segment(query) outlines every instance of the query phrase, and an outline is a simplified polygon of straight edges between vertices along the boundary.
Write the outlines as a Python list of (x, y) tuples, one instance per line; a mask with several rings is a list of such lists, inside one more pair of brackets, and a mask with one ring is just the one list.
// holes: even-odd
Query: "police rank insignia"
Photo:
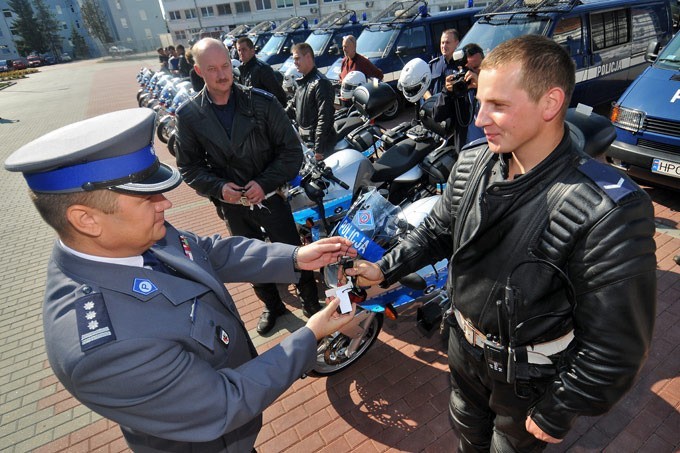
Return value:
[(228, 346), (230, 341), (229, 335), (227, 333), (224, 329), (218, 326), (217, 333), (218, 333), (218, 337), (222, 343), (226, 346)]
[(76, 315), (80, 342), (82, 351), (86, 351), (93, 348), (116, 339), (104, 301), (101, 293), (96, 293), (83, 296), (75, 302)]
[(145, 296), (159, 290), (149, 279), (143, 278), (135, 278), (133, 284), (132, 291)]

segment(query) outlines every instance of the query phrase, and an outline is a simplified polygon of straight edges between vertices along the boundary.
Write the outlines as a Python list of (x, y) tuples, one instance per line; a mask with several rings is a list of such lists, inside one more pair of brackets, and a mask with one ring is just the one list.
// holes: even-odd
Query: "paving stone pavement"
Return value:
[[(454, 451), (458, 440), (447, 419), (448, 381), (445, 349), (437, 336), (425, 337), (415, 328), (415, 307), (408, 307), (397, 321), (386, 321), (377, 343), (358, 363), (334, 377), (300, 379), (264, 413), (264, 425), (256, 446), (259, 452), (447, 452)], [(22, 176), (4, 172), (0, 178), (0, 230), (6, 257), (0, 264), (0, 446), (0, 452), (113, 452), (128, 451), (117, 425), (93, 413), (72, 398), (57, 381), (47, 364), (42, 334), (41, 311), (45, 269), (54, 235), (30, 206)], [(651, 353), (633, 389), (608, 415), (581, 419), (563, 443), (549, 448), (548, 452), (647, 451), (656, 453), (680, 451), (680, 267), (672, 259), (680, 253), (680, 196), (662, 189), (647, 188), (654, 201), (657, 220), (658, 302), (656, 327)], [(152, 55), (145, 59), (109, 61), (98, 60), (46, 67), (0, 93), (0, 159), (4, 160), (14, 149), (58, 127), (102, 113), (135, 106), (135, 74), (142, 65), (157, 66)], [(270, 335), (262, 338), (254, 330), (262, 307), (249, 285), (231, 283), (228, 287), (260, 352), (305, 323), (293, 287), (281, 288), (291, 311)], [(168, 195), (174, 206), (166, 215), (173, 224), (204, 234), (229, 234), (209, 203), (184, 185)], [(162, 161), (174, 163), (164, 146), (158, 143), (157, 150)]]

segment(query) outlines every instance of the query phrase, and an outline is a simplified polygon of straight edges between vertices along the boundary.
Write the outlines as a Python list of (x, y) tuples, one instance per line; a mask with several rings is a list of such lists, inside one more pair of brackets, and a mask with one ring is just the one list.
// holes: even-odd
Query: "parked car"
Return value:
[(0, 72), (7, 72), (13, 69), (13, 64), (12, 60), (0, 60)]
[(613, 106), (611, 114), (611, 120), (616, 129), (617, 137), (606, 153), (608, 162), (638, 179), (680, 190), (680, 118), (679, 114), (680, 92), (680, 32), (658, 53), (660, 43), (652, 42), (645, 57), (648, 62), (654, 61), (629, 87)]
[(23, 70), (27, 68), (28, 66), (28, 61), (24, 58), (19, 58), (13, 61), (13, 69), (16, 70)]
[(109, 49), (109, 54), (112, 56), (116, 56), (129, 55), (135, 52), (131, 49), (124, 46), (111, 46)]
[(38, 55), (31, 55), (27, 57), (28, 65), (30, 67), (37, 67), (41, 66), (45, 63), (43, 59), (43, 58)]

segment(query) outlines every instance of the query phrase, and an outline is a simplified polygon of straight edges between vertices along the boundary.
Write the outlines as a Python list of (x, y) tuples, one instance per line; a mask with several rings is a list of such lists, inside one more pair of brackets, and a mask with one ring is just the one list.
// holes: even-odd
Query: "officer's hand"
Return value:
[(317, 162), (318, 161), (322, 161), (324, 158), (323, 154), (319, 153), (315, 153), (314, 156)]
[(337, 331), (350, 321), (354, 316), (356, 309), (356, 305), (352, 303), (352, 312), (342, 315), (337, 312), (339, 301), (338, 297), (328, 298), (326, 307), (312, 316), (305, 325), (315, 334), (317, 341)]
[(262, 202), (265, 198), (265, 194), (262, 188), (258, 183), (254, 181), (250, 181), (244, 187), (246, 191), (244, 195), (248, 198), (248, 201), (252, 204), (258, 204)]
[(451, 74), (447, 76), (445, 80), (445, 89), (449, 92), (453, 92), (453, 88), (455, 76), (452, 74)]
[(338, 236), (321, 239), (311, 244), (304, 246), (299, 249), (297, 259), (298, 269), (303, 270), (315, 270), (338, 261), (343, 256), (355, 257), (357, 253), (350, 240)]
[(364, 287), (373, 286), (379, 284), (385, 279), (381, 269), (377, 264), (363, 260), (356, 260), (352, 268), (345, 269), (344, 271), (345, 275), (358, 277), (356, 280), (356, 285)]
[(525, 424), (525, 429), (531, 434), (538, 439), (545, 442), (554, 444), (562, 442), (562, 439), (558, 439), (553, 437), (549, 435), (539, 428), (537, 424), (530, 418), (532, 417), (527, 417)]
[(238, 202), (242, 194), (241, 189), (243, 188), (232, 182), (228, 182), (222, 186), (222, 200), (232, 203)]

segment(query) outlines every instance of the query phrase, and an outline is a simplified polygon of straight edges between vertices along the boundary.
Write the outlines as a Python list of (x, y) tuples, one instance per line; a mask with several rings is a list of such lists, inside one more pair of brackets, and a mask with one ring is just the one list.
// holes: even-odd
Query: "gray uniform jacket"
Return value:
[(293, 245), (269, 244), (243, 238), (199, 237), (190, 233), (178, 231), (166, 223), (167, 235), (151, 248), (159, 260), (177, 272), (177, 276), (138, 267), (96, 262), (77, 257), (56, 244), (49, 264), (44, 313), (44, 330), (48, 357), (55, 374), (67, 390), (90, 409), (120, 424), (129, 446), (136, 452), (250, 452), (261, 427), (261, 413), (314, 363), (316, 340), (311, 330), (303, 328), (293, 333), (278, 345), (258, 356), (230, 296), (221, 282), (293, 282), (299, 279), (292, 262)]

